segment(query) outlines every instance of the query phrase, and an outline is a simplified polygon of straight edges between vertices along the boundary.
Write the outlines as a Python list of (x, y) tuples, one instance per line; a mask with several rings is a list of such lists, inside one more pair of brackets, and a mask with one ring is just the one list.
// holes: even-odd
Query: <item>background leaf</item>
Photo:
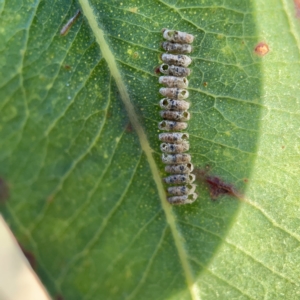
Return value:
[[(36, 256), (37, 272), (52, 295), (59, 299), (172, 299), (299, 299), (299, 282), (299, 167), (300, 138), (299, 133), (299, 22), (292, 1), (236, 1), (149, 1), (24, 1), (0, 1), (0, 52), (0, 141), (0, 166), (2, 211), (22, 246)], [(158, 79), (153, 70), (159, 61), (162, 27), (181, 29), (195, 35), (190, 92), (192, 118), (189, 124), (192, 160), (200, 170), (233, 186), (240, 194), (240, 198), (224, 196), (212, 203), (209, 189), (201, 180), (198, 187), (199, 199), (192, 205), (171, 208), (165, 201), (160, 176), (164, 176), (157, 138), (159, 88)], [(59, 35), (61, 28), (75, 13), (79, 8), (84, 12), (64, 38)], [(271, 50), (263, 56), (256, 55), (255, 48), (262, 41)], [(102, 34), (108, 49), (100, 43)]]

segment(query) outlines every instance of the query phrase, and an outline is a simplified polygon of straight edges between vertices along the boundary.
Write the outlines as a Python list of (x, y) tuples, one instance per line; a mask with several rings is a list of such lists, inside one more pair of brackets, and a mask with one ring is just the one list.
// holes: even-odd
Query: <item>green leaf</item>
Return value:
[[(299, 66), (300, 30), (293, 1), (249, 0), (179, 1), (74, 1), (17, 0), (0, 2), (0, 190), (1, 210), (23, 247), (36, 257), (38, 274), (55, 299), (183, 299), (300, 299), (299, 211), (300, 101)], [(172, 207), (167, 203), (161, 178), (165, 176), (160, 158), (157, 124), (159, 120), (159, 84), (154, 69), (159, 63), (163, 27), (186, 31), (195, 35), (192, 70), (189, 86), (192, 116), (188, 128), (193, 162), (198, 168), (198, 200), (192, 205)], [(65, 37), (60, 36), (60, 30), (79, 8), (82, 12)], [(230, 192), (212, 201), (210, 195), (225, 188)], [(270, 51), (260, 56), (256, 47), (260, 42)], [(214, 181), (215, 185), (209, 189), (208, 180)]]

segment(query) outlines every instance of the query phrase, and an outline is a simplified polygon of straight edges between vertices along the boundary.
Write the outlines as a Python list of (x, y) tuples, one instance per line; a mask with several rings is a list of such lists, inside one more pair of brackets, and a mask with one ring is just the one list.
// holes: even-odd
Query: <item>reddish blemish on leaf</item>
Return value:
[(32, 252), (28, 251), (19, 243), (18, 243), (24, 255), (28, 261), (31, 266), (33, 270), (36, 270), (36, 260), (34, 254)]
[(234, 197), (241, 198), (241, 194), (236, 190), (232, 184), (227, 183), (219, 177), (217, 176), (213, 176), (208, 174), (209, 167), (207, 167), (203, 170), (196, 168), (194, 171), (196, 178), (199, 182), (203, 183), (209, 188), (210, 194), (212, 200), (216, 200), (219, 196), (225, 195), (229, 195)]
[(264, 56), (265, 55), (269, 52), (269, 48), (268, 44), (267, 44), (264, 42), (259, 42), (261, 43), (257, 44), (257, 46), (256, 46), (254, 51), (255, 53), (256, 54), (260, 56)]
[(132, 124), (129, 122), (126, 126), (125, 131), (129, 133), (131, 133), (133, 130)]
[(295, 7), (296, 13), (296, 17), (299, 18), (300, 18), (300, 0), (294, 0)]
[(3, 203), (4, 203), (8, 200), (9, 196), (9, 189), (7, 184), (4, 179), (0, 177), (0, 204)]
[(160, 69), (161, 68), (157, 67), (154, 69), (154, 73), (157, 75), (161, 74), (160, 73)]

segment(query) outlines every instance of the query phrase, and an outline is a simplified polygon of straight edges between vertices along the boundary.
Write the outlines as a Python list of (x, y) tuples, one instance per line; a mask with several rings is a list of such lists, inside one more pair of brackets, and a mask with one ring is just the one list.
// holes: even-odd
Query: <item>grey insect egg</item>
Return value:
[(161, 108), (166, 110), (183, 111), (188, 110), (190, 106), (189, 102), (182, 100), (175, 100), (167, 98), (165, 98), (161, 100), (160, 103), (159, 102)]
[(177, 55), (165, 53), (161, 55), (161, 58), (163, 62), (169, 65), (174, 65), (183, 67), (187, 67), (191, 64), (192, 60), (189, 56), (183, 55), (181, 54)]
[(164, 182), (168, 184), (182, 184), (193, 183), (195, 179), (195, 175), (191, 174), (175, 174), (177, 175), (172, 175), (165, 178), (164, 177)]
[(189, 94), (189, 92), (188, 91), (184, 89), (172, 88), (160, 88), (159, 92), (164, 96), (175, 100), (182, 100), (188, 98)]
[(190, 143), (184, 142), (180, 144), (164, 143), (163, 142), (160, 146), (160, 148), (162, 152), (171, 153), (180, 153), (185, 152), (189, 150), (189, 144)]
[(162, 156), (162, 162), (166, 164), (173, 164), (190, 163), (191, 161), (191, 156), (188, 154), (167, 154), (163, 153)]
[(177, 205), (191, 204), (192, 203), (197, 199), (198, 195), (195, 193), (193, 193), (188, 195), (178, 196), (168, 197), (167, 199), (170, 204)]
[(163, 29), (162, 32), (163, 32), (163, 36), (166, 40), (177, 43), (187, 43), (189, 44), (193, 42), (194, 38), (194, 36), (185, 32), (178, 31), (174, 30)]
[(164, 64), (162, 64), (159, 69), (161, 73), (165, 74), (166, 75), (170, 75), (180, 77), (184, 77), (189, 76), (191, 72), (189, 68), (172, 65)]
[(187, 44), (183, 44), (168, 42), (166, 41), (162, 43), (161, 46), (165, 51), (172, 53), (191, 53), (192, 51), (193, 50), (191, 45)]
[(162, 84), (163, 84), (169, 87), (183, 88), (187, 88), (189, 83), (187, 79), (188, 78), (183, 77), (167, 76), (160, 76), (159, 79), (159, 83)]
[(195, 184), (186, 184), (188, 185), (179, 186), (175, 186), (169, 187), (167, 188), (167, 192), (172, 195), (176, 195), (179, 196), (183, 195), (187, 195), (191, 194), (195, 192), (196, 186)]
[(186, 121), (190, 120), (190, 113), (187, 111), (171, 111), (165, 110), (160, 112), (161, 117), (164, 119), (179, 121)]
[(175, 174), (185, 174), (190, 173), (192, 172), (194, 168), (193, 164), (189, 163), (188, 164), (184, 164), (170, 165), (165, 166), (165, 171), (166, 173)]
[(189, 138), (189, 134), (187, 133), (181, 133), (176, 132), (172, 133), (163, 133), (159, 134), (159, 140), (164, 142), (175, 143), (181, 143), (187, 141)]
[(180, 122), (164, 120), (164, 121), (159, 122), (158, 127), (161, 130), (171, 131), (175, 130), (183, 130), (187, 128), (188, 126), (188, 124), (184, 122)]

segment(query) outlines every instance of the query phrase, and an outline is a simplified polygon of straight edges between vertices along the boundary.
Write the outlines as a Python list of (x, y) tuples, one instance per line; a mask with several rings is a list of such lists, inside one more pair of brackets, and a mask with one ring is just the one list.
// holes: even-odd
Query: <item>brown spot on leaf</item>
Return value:
[(9, 195), (9, 188), (7, 184), (4, 179), (0, 177), (0, 205), (2, 202), (2, 204), (6, 203), (7, 199), (8, 201)]
[(296, 13), (296, 18), (300, 18), (300, 0), (294, 0), (294, 2)]
[(72, 67), (71, 66), (66, 64), (67, 65), (64, 65), (65, 70), (71, 70)]
[(248, 183), (249, 180), (246, 178), (244, 180), (245, 183)]
[(57, 300), (64, 300), (64, 297), (63, 296), (59, 294), (60, 295), (56, 295), (54, 299)]
[(126, 126), (125, 131), (129, 133), (131, 133), (133, 131), (133, 127), (130, 121)]
[(268, 44), (267, 44), (264, 42), (260, 42), (260, 44), (259, 42), (255, 48), (254, 52), (259, 56), (263, 56), (267, 54), (269, 52), (269, 48)]
[(203, 82), (203, 86), (206, 87), (208, 86), (208, 82)]
[(282, 149), (285, 149), (285, 146), (283, 144)]
[(225, 182), (224, 180), (217, 176), (213, 176), (208, 174), (209, 167), (208, 166), (203, 170), (204, 169), (195, 168), (194, 172), (196, 176), (197, 181), (201, 183), (203, 183), (209, 188), (210, 194), (212, 200), (216, 200), (219, 196), (225, 195), (229, 195), (237, 198), (241, 198), (241, 194), (235, 189), (233, 185)]
[(46, 200), (46, 201), (48, 204), (52, 203), (54, 199), (54, 195), (52, 194), (48, 196)]
[(35, 257), (33, 253), (27, 250), (18, 242), (19, 245), (21, 250), (31, 266), (33, 270), (36, 270), (36, 261)]

